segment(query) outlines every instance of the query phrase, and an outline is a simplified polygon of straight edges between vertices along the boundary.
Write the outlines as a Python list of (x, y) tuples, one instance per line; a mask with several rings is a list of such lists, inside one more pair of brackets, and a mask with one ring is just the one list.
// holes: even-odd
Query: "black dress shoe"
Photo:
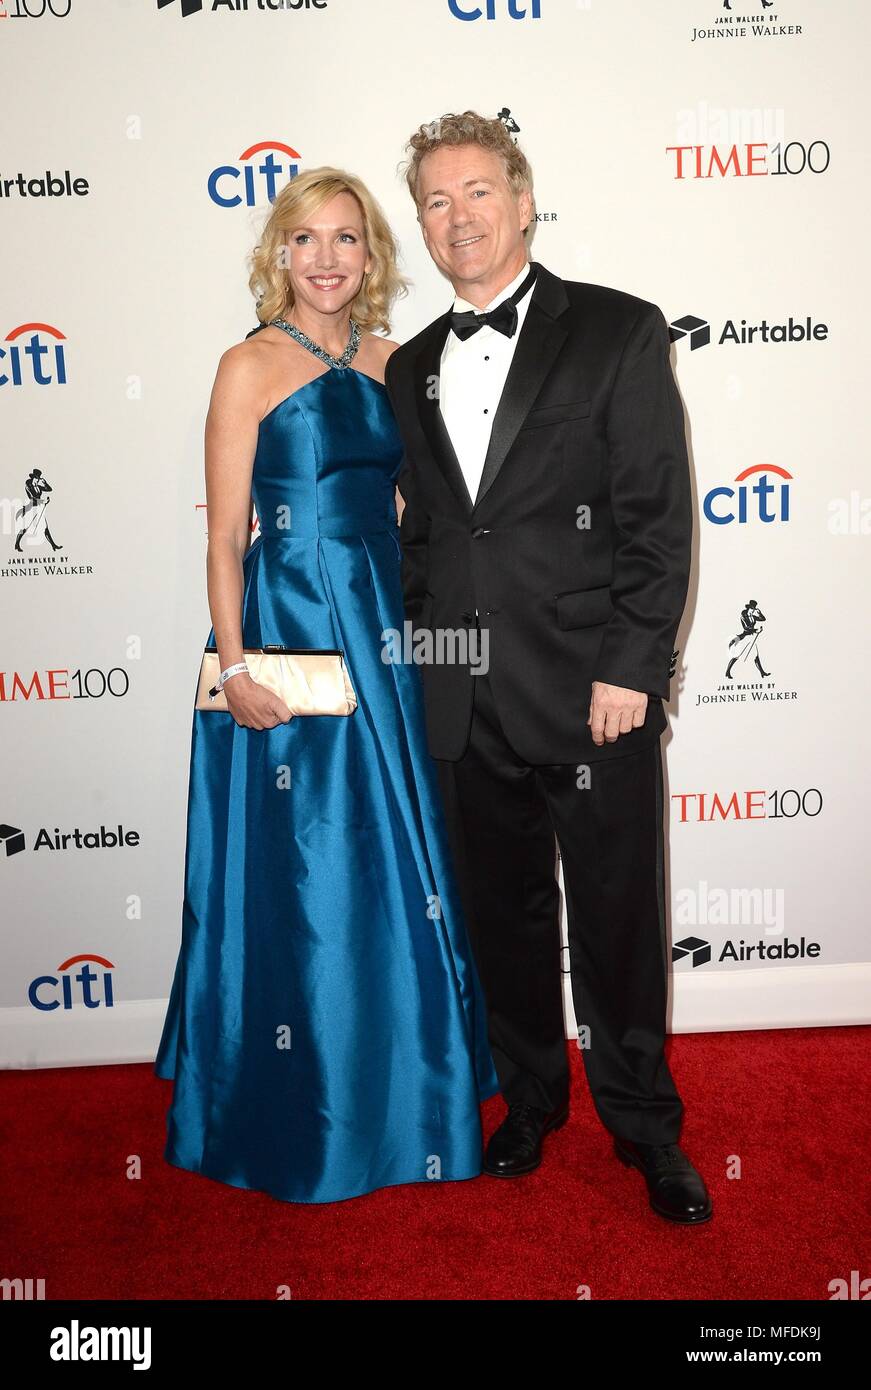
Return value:
[(505, 1119), (489, 1140), (483, 1163), (483, 1171), (492, 1177), (514, 1177), (527, 1174), (535, 1170), (541, 1162), (542, 1139), (545, 1135), (562, 1127), (568, 1119), (569, 1107), (567, 1102), (551, 1111), (524, 1103), (511, 1104)]
[(626, 1140), (615, 1138), (614, 1145), (617, 1156), (627, 1166), (636, 1166), (646, 1178), (651, 1208), (660, 1215), (671, 1221), (686, 1224), (697, 1224), (708, 1220), (712, 1215), (712, 1202), (703, 1179), (677, 1144), (659, 1145), (636, 1144)]

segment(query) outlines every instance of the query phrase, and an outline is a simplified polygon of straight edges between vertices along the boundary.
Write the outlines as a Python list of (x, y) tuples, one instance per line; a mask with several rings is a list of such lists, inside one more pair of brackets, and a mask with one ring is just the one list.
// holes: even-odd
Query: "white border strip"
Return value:
[[(694, 975), (682, 969), (672, 980), (669, 1029), (673, 1034), (858, 1025), (871, 1024), (871, 963), (705, 972), (701, 966)], [(44, 1014), (30, 1007), (0, 1008), (0, 1068), (19, 1069), (153, 1063), (166, 1012), (167, 999), (120, 1002), (112, 1008), (88, 1009), (81, 1005)], [(576, 1037), (568, 980), (564, 978), (568, 1038)]]

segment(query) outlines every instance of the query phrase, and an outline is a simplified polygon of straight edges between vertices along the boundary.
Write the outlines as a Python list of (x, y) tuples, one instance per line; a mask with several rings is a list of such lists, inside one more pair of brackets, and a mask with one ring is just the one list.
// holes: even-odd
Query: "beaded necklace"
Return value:
[(275, 326), (281, 328), (312, 353), (333, 367), (343, 369), (349, 366), (359, 347), (361, 337), (360, 328), (352, 318), (348, 343), (340, 357), (333, 356), (310, 338), (294, 324), (289, 323), (280, 316), (269, 321), (268, 326)]

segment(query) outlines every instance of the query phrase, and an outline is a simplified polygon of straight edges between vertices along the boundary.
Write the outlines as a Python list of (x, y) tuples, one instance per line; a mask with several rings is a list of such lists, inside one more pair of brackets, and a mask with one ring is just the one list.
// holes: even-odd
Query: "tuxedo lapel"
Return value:
[(476, 498), (472, 499), (439, 407), (439, 386), (442, 352), (450, 327), (450, 311), (434, 321), (414, 364), (414, 388), (419, 418), (433, 455), (447, 482), (467, 516), (472, 514), (496, 479), (505, 459), (567, 336), (567, 331), (557, 320), (569, 304), (562, 281), (537, 262), (537, 271), (530, 305), (524, 321), (494, 420), (487, 452)]
[(556, 316), (568, 303), (561, 281), (539, 264), (530, 305), (517, 344), (494, 419), (488, 448), (474, 505), (478, 506), (496, 479), (506, 457), (567, 336), (567, 330), (556, 321)]
[(441, 355), (450, 325), (450, 311), (432, 324), (426, 343), (416, 359), (414, 373), (415, 379), (414, 386), (419, 418), (434, 457), (465, 513), (471, 515), (473, 502), (439, 407), (439, 389), (441, 365)]

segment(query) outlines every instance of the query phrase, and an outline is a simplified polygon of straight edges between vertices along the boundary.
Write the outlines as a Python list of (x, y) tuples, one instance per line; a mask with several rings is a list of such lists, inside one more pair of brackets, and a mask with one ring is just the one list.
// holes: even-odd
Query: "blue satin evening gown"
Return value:
[(176, 1082), (168, 1114), (165, 1159), (182, 1168), (292, 1202), (331, 1202), (396, 1184), (473, 1178), (482, 1168), (479, 1102), (499, 1089), (488, 1042), (485, 1006), (465, 930), (433, 763), (427, 750), (420, 671), (413, 665), (382, 661), (384, 629), (403, 630), (404, 615), (394, 491), (403, 450), (385, 386), (352, 367), (331, 367), (279, 403), (260, 423), (251, 485), (262, 532), (243, 557), (243, 645), (341, 649), (359, 704), (351, 716), (299, 716), (262, 732), (240, 727), (226, 710), (193, 713), (181, 945), (154, 1071)]

